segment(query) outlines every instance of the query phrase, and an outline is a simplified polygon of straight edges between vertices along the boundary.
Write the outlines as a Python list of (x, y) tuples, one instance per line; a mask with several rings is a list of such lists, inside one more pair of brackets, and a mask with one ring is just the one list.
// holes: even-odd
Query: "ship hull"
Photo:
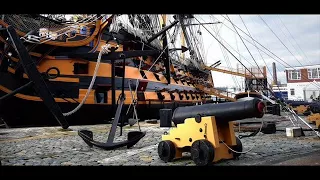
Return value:
[[(199, 83), (206, 87), (213, 87), (213, 82), (210, 73), (202, 71), (192, 66), (188, 67), (172, 57), (169, 62), (169, 49), (164, 48), (167, 43), (166, 37), (162, 40), (158, 39), (146, 46), (141, 38), (134, 35), (124, 29), (114, 32), (109, 29), (113, 20), (113, 16), (98, 19), (84, 25), (87, 30), (88, 34), (74, 30), (70, 33), (65, 33), (59, 37), (46, 40), (40, 34), (44, 30), (49, 34), (67, 28), (75, 28), (56, 22), (53, 28), (42, 28), (53, 23), (44, 17), (30, 15), (6, 15), (0, 22), (1, 26), (9, 29), (8, 33), (0, 32), (0, 97), (15, 90), (20, 90), (16, 95), (7, 100), (0, 100), (0, 117), (11, 127), (59, 126), (58, 121), (66, 119), (69, 125), (87, 125), (109, 123), (115, 114), (119, 97), (122, 93), (126, 98), (120, 115), (124, 122), (133, 117), (133, 111), (126, 113), (130, 103), (137, 101), (137, 112), (139, 120), (154, 119), (159, 119), (159, 110), (164, 108), (173, 110), (177, 107), (182, 106), (194, 105), (198, 103), (204, 103), (210, 98), (202, 90), (197, 88)], [(29, 33), (34, 31), (33, 24), (41, 24), (41, 28), (36, 28), (35, 32), (39, 31), (40, 44), (35, 44), (31, 41), (20, 42), (20, 38), (14, 36), (25, 37)], [(66, 113), (76, 108), (82, 100), (84, 104), (78, 111), (71, 115), (64, 118), (61, 112)], [(20, 23), (15, 22), (18, 18), (30, 23), (30, 27), (22, 27)], [(101, 52), (106, 45), (110, 46), (109, 52), (102, 55)], [(6, 39), (10, 39), (16, 44), (20, 44), (20, 48), (16, 48)], [(21, 88), (31, 81), (31, 86), (21, 90)], [(153, 34), (153, 37), (160, 36), (162, 32)], [(12, 31), (13, 26), (16, 32)], [(131, 96), (136, 93), (136, 97)]]
[[(0, 111), (0, 115), (9, 127), (30, 127), (53, 126), (60, 126), (56, 120), (48, 109), (43, 103), (42, 101), (34, 101), (22, 99), (14, 96), (9, 99), (3, 102)], [(66, 119), (70, 125), (88, 125), (109, 123), (114, 116), (111, 105), (93, 104), (84, 104), (77, 112), (71, 115), (66, 117)], [(185, 106), (192, 105), (192, 103), (176, 103), (172, 103), (160, 104), (152, 104), (150, 103), (137, 105), (137, 112), (140, 120), (153, 119), (159, 119), (159, 110), (164, 108), (173, 110), (180, 106)], [(61, 103), (57, 102), (63, 112), (67, 112), (74, 109), (78, 105), (73, 103)], [(129, 105), (124, 105), (122, 109), (122, 114), (126, 114)], [(132, 110), (128, 115), (123, 117), (126, 123), (128, 118), (132, 118)], [(0, 97), (1, 97), (7, 94), (0, 90)]]

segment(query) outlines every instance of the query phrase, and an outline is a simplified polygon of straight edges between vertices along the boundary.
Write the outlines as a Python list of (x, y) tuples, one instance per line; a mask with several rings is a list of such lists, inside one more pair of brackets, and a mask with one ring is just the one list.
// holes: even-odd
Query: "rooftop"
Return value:
[(314, 68), (320, 68), (320, 64), (313, 64), (315, 65), (310, 65), (300, 66), (286, 67), (285, 70), (289, 70), (302, 69), (306, 69), (311, 68), (309, 69)]

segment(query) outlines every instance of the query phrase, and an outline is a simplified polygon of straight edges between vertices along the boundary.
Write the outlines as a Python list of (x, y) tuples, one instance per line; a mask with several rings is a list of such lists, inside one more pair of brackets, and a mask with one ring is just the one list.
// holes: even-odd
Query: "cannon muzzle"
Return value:
[(264, 113), (265, 104), (259, 99), (255, 98), (250, 100), (244, 101), (229, 102), (217, 104), (207, 104), (195, 106), (179, 107), (174, 111), (173, 115), (172, 120), (176, 125), (179, 124), (184, 123), (185, 119), (189, 118), (193, 118), (199, 116), (203, 117), (204, 116), (215, 116), (216, 121), (222, 121), (226, 122), (238, 120), (255, 117), (259, 118), (263, 117)]

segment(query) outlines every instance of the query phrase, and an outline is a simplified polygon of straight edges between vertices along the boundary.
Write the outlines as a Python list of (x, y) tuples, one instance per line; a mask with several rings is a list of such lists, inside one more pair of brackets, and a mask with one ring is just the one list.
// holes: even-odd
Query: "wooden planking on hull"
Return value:
[[(41, 126), (57, 126), (59, 125), (52, 116), (49, 110), (44, 107), (42, 102), (36, 101), (25, 100), (17, 97), (13, 97), (10, 101), (7, 101), (5, 106), (0, 110), (0, 114), (3, 119), (7, 122), (9, 127)], [(114, 115), (110, 113), (112, 108), (111, 104), (106, 105), (104, 104), (84, 104), (82, 108), (76, 113), (72, 115), (67, 117), (66, 119), (70, 125), (97, 124), (101, 124), (106, 123), (112, 119)], [(146, 103), (137, 105), (138, 116), (140, 120), (151, 119), (159, 119), (159, 109), (166, 108), (166, 109), (170, 108), (174, 109), (179, 106), (191, 105), (194, 103), (187, 102), (179, 103), (175, 102), (167, 103), (163, 103), (146, 102)], [(77, 104), (73, 103), (57, 102), (63, 111), (64, 112), (74, 109)], [(121, 112), (126, 112), (129, 105), (127, 104), (123, 106), (123, 111)], [(125, 118), (131, 118), (133, 114), (129, 113)], [(0, 96), (7, 94), (0, 90)]]

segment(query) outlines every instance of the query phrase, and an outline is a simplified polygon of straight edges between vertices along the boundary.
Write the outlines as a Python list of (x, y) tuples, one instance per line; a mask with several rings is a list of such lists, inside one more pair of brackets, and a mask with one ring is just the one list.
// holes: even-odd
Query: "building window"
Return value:
[(294, 89), (290, 89), (290, 93), (291, 95), (295, 95), (295, 93)]
[(290, 70), (288, 73), (289, 79), (292, 80), (300, 80), (301, 78), (301, 74), (300, 70)]
[(312, 69), (308, 69), (308, 78), (311, 79), (319, 79), (320, 77), (320, 68), (314, 68)]

